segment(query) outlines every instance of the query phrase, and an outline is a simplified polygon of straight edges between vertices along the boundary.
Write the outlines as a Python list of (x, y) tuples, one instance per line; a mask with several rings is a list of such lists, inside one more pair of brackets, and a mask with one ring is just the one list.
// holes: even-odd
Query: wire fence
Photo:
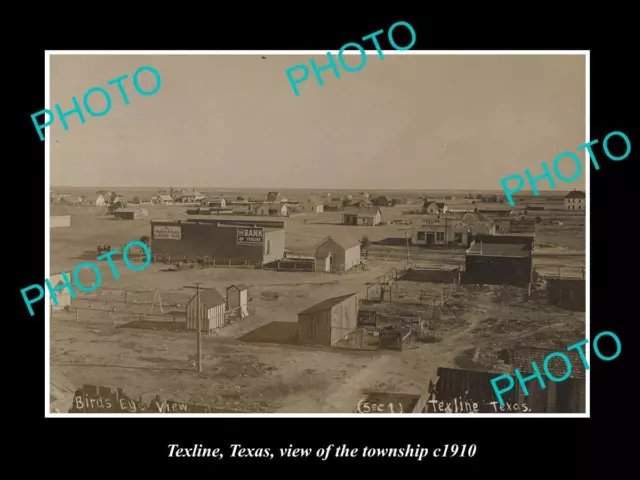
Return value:
[(133, 322), (156, 322), (177, 325), (186, 323), (186, 319), (183, 315), (167, 314), (160, 315), (140, 312), (120, 311), (116, 309), (100, 309), (69, 306), (59, 309), (51, 306), (51, 316), (52, 320), (67, 321), (78, 323), (90, 323), (107, 324), (112, 326), (116, 326)]

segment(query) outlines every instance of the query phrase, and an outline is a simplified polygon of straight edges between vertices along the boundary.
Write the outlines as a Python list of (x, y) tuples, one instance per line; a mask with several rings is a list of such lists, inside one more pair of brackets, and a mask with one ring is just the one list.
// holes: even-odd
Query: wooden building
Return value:
[(586, 211), (586, 194), (581, 191), (575, 190), (570, 192), (566, 195), (564, 199), (564, 203), (565, 209), (573, 211)]
[(494, 285), (507, 284), (526, 287), (531, 280), (533, 269), (532, 253), (534, 237), (523, 236), (477, 235), (466, 252), (463, 282), (469, 284), (487, 284)]
[(354, 293), (325, 300), (298, 313), (298, 336), (300, 344), (332, 346), (351, 332), (357, 328), (358, 308), (358, 295)]
[[(201, 290), (199, 294), (201, 331), (208, 332), (225, 325), (225, 300), (214, 288)], [(197, 295), (194, 295), (189, 301), (186, 306), (186, 326), (187, 330), (197, 330), (197, 315), (198, 311), (197, 304)]]
[(338, 273), (347, 271), (361, 263), (361, 256), (360, 241), (345, 235), (333, 235), (325, 238), (315, 247), (315, 253), (314, 257), (317, 259), (324, 259), (326, 272), (327, 254), (330, 254), (328, 261), (330, 271)]
[(429, 201), (425, 201), (422, 208), (422, 213), (433, 215), (439, 215), (448, 213), (448, 207), (445, 203), (441, 202)]
[(372, 206), (374, 207), (346, 207), (343, 212), (342, 217), (342, 223), (345, 225), (370, 226), (375, 226), (381, 223), (381, 211), (379, 207)]
[(62, 206), (50, 206), (50, 228), (71, 227), (71, 216), (69, 211), (66, 207)]
[[(565, 347), (554, 350), (538, 348), (520, 348), (508, 350), (502, 353), (503, 360), (507, 361), (514, 370), (518, 368), (523, 378), (535, 374), (531, 362), (535, 362), (542, 375), (546, 388), (542, 388), (537, 378), (527, 381), (526, 385), (529, 395), (525, 396), (521, 386), (514, 373), (514, 394), (520, 403), (526, 402), (534, 413), (586, 413), (586, 407), (585, 395), (586, 389), (586, 377), (584, 365), (577, 350), (567, 351)], [(552, 381), (545, 375), (544, 366), (544, 361), (547, 356), (558, 351), (568, 357), (571, 363), (571, 373), (568, 379), (557, 383)], [(565, 377), (568, 367), (560, 357), (554, 357), (548, 363), (548, 369), (555, 378)]]
[(248, 307), (248, 289), (246, 285), (240, 284), (228, 286), (226, 293), (227, 301), (227, 309), (230, 311), (233, 318), (243, 318), (249, 316)]

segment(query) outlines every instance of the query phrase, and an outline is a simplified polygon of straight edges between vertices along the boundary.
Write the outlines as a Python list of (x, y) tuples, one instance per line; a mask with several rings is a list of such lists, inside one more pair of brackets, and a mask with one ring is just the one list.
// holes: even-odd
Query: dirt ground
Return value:
[[(521, 343), (552, 348), (558, 343), (575, 342), (584, 337), (585, 323), (584, 313), (568, 312), (549, 305), (543, 300), (526, 301), (518, 288), (462, 286), (450, 293), (441, 319), (430, 326), (441, 333), (437, 343), (416, 343), (404, 352), (364, 351), (299, 346), (292, 341), (298, 312), (324, 299), (349, 293), (365, 293), (365, 284), (405, 262), (406, 247), (372, 246), (369, 269), (341, 275), (279, 272), (237, 268), (210, 268), (168, 272), (165, 265), (153, 264), (141, 272), (130, 271), (120, 259), (115, 262), (121, 278), (115, 281), (106, 262), (99, 262), (104, 280), (96, 294), (74, 298), (72, 306), (80, 308), (78, 324), (74, 313), (54, 312), (51, 328), (51, 370), (64, 375), (76, 387), (89, 384), (123, 388), (128, 395), (150, 397), (157, 395), (179, 401), (187, 401), (240, 412), (351, 413), (368, 390), (407, 393), (424, 393), (438, 366), (458, 366), (462, 368), (501, 369), (497, 356), (499, 349)], [(150, 232), (149, 220), (117, 221), (101, 218), (97, 207), (71, 207), (72, 227), (51, 229), (51, 272), (70, 271), (81, 261), (96, 260), (95, 245), (108, 242), (115, 248)], [(184, 330), (184, 306), (193, 292), (182, 288), (195, 282), (218, 289), (223, 295), (229, 284), (246, 283), (255, 313), (203, 338), (203, 373), (195, 372), (196, 334)], [(357, 238), (366, 235), (373, 241), (403, 236), (401, 224), (372, 227), (349, 227), (334, 225), (340, 214), (326, 213), (287, 219), (287, 248), (303, 251), (333, 232), (344, 232)], [(543, 227), (537, 237), (536, 268), (563, 266), (578, 269), (584, 264), (584, 228), (568, 225)], [(464, 251), (412, 249), (412, 257), (417, 263), (453, 265), (464, 259)], [(153, 290), (160, 289), (165, 313), (151, 321), (136, 321), (137, 313), (149, 314)], [(438, 292), (442, 286), (428, 283), (398, 282), (405, 295), (399, 302), (406, 302), (422, 289)], [(185, 208), (146, 206), (151, 218), (180, 218)], [(401, 210), (385, 209), (385, 220), (404, 217)], [(84, 269), (79, 276), (82, 282), (90, 285), (96, 278)], [(129, 293), (127, 304), (122, 301), (122, 289), (138, 290), (146, 293)]]

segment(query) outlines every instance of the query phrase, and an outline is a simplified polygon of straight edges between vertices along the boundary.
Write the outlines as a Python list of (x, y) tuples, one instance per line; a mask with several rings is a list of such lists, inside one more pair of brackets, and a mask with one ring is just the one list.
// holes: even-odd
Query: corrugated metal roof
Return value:
[(314, 313), (327, 310), (347, 299), (358, 294), (353, 293), (351, 294), (345, 295), (328, 299), (325, 300), (309, 308), (298, 313), (300, 315)]

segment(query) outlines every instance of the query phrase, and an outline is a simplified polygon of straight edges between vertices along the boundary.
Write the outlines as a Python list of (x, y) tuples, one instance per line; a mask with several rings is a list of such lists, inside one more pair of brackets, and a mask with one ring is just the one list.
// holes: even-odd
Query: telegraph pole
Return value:
[(196, 290), (196, 318), (197, 340), (197, 366), (198, 372), (202, 372), (202, 351), (201, 346), (202, 336), (202, 332), (200, 312), (200, 301), (199, 296), (201, 288), (199, 283), (195, 283), (195, 286), (184, 286), (184, 288), (190, 288)]

